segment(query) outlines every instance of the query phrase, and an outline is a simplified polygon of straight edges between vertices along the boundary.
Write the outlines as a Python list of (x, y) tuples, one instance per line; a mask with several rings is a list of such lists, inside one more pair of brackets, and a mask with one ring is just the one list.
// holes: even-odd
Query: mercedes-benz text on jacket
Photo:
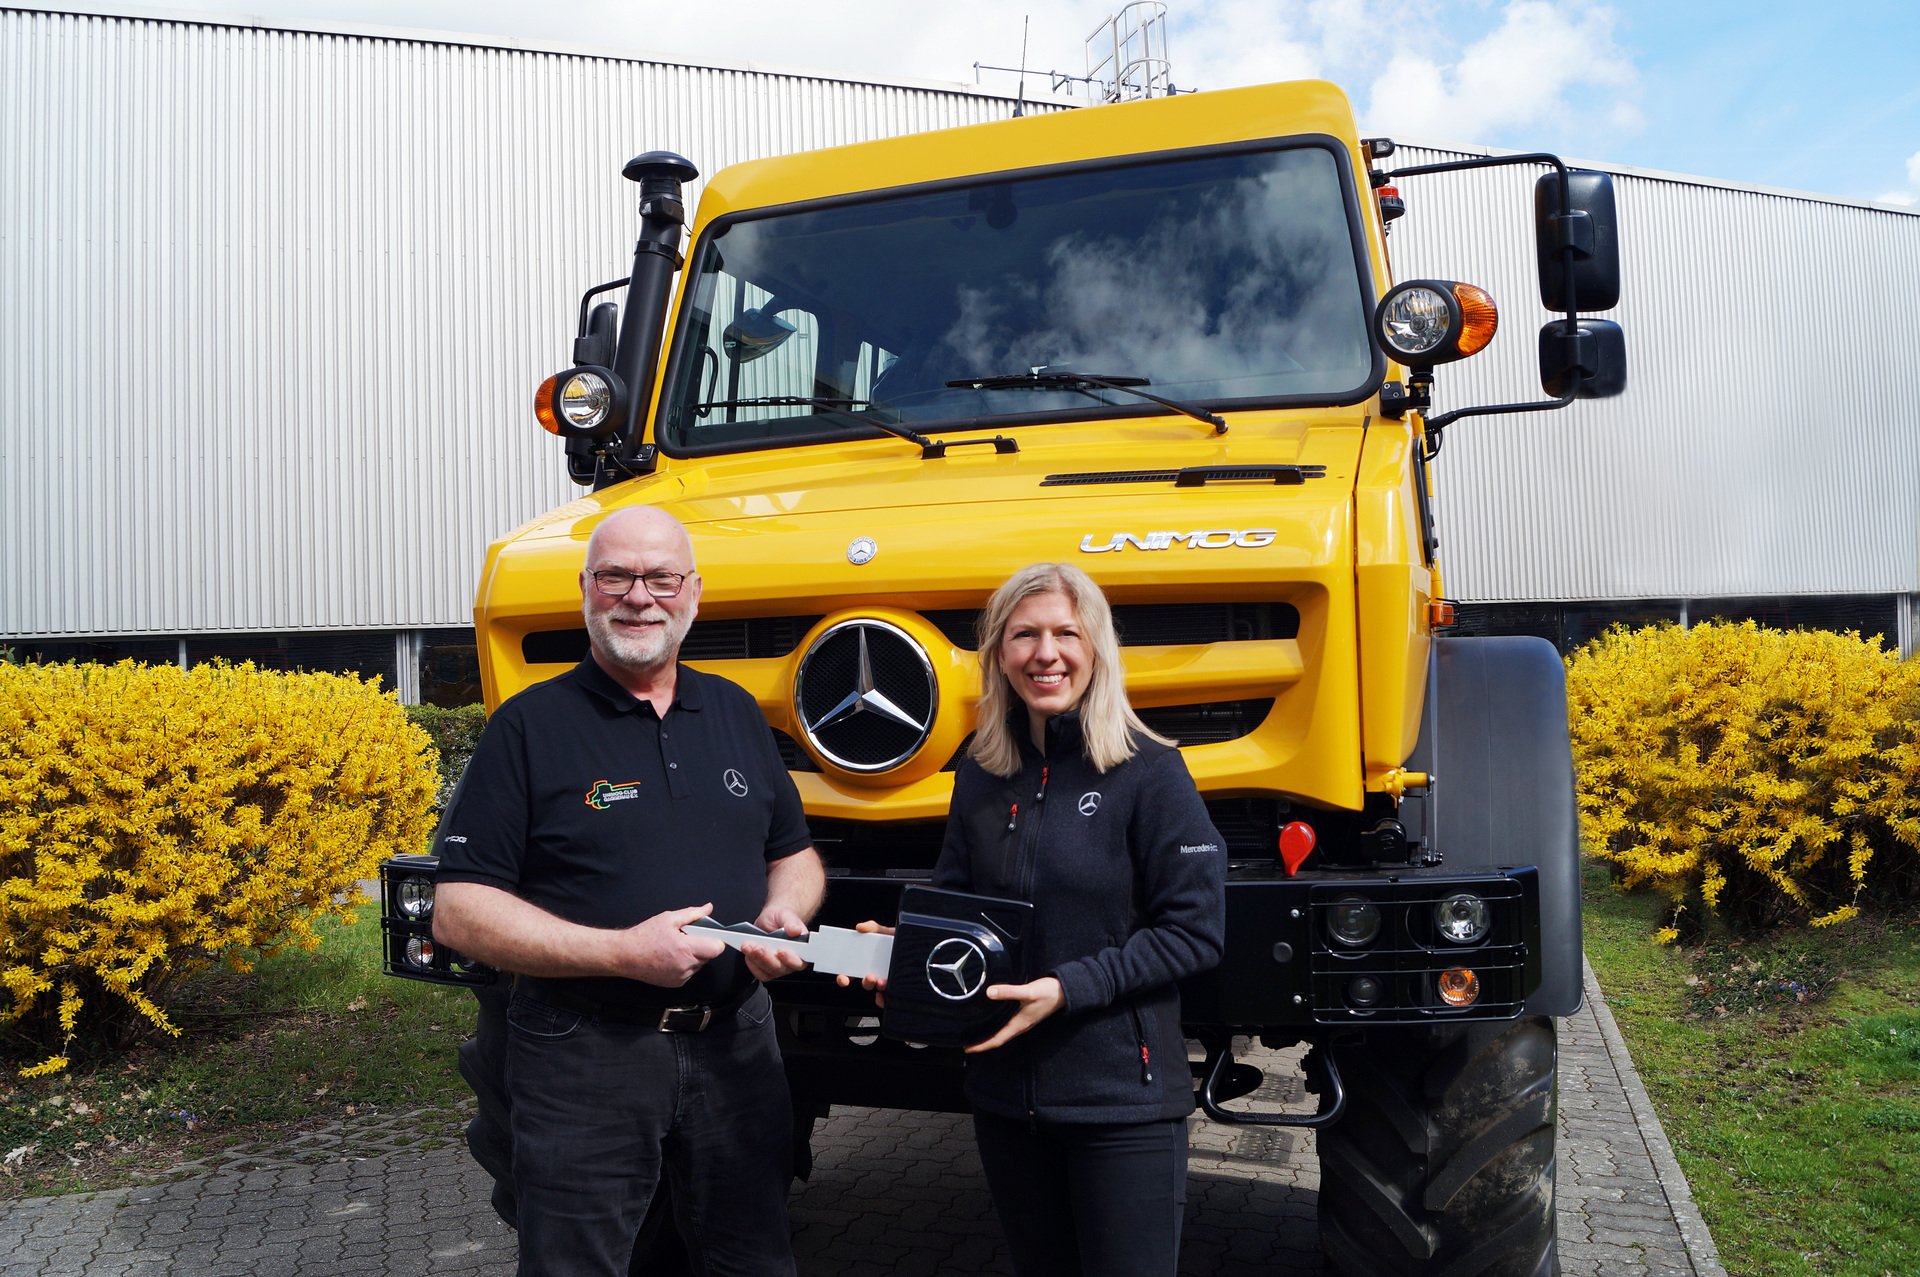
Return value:
[(969, 758), (958, 771), (945, 842), (933, 878), (934, 886), (1033, 902), (1033, 933), (1022, 943), (1023, 982), (1053, 974), (1061, 982), (1066, 1002), (1055, 1014), (1001, 1048), (968, 1058), (966, 1093), (978, 1108), (1005, 1116), (1074, 1123), (1124, 1123), (1183, 1117), (1195, 1108), (1175, 981), (1216, 966), (1223, 952), (1226, 854), (1178, 750), (1141, 737), (1134, 757), (1102, 775), (1082, 752), (1077, 713), (1050, 720), (1045, 755), (1033, 749), (1019, 708), (1022, 769), (1010, 779), (995, 777)]

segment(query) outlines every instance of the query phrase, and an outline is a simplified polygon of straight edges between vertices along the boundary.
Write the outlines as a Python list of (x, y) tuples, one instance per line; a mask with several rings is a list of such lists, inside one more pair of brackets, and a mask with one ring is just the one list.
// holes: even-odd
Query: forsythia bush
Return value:
[[(1585, 837), (1627, 888), (1649, 883), (1670, 896), (1676, 921), (1691, 899), (1747, 925), (1764, 925), (1797, 914), (1822, 927), (1853, 917), (1863, 892), (1912, 899), (1920, 876), (1920, 665), (1904, 663), (1854, 634), (1768, 631), (1747, 623), (1611, 631), (1568, 661), (1569, 712)], [(1657, 938), (1672, 941), (1678, 932), (1670, 925)]]
[[(182, 669), (124, 662), (118, 665), (0, 666), (0, 1024), (54, 1019), (68, 1041), (84, 1019), (96, 1028), (122, 1027), (136, 1015), (176, 1035), (163, 1007), (180, 978), (217, 960), (244, 971), (243, 951), (317, 946), (316, 919), (348, 913), (355, 884), (392, 853), (418, 850), (430, 831), (437, 773), (429, 741), (391, 696), (352, 676), (276, 673), (218, 663)], [(68, 1060), (57, 1053), (27, 1073), (57, 1072)]]

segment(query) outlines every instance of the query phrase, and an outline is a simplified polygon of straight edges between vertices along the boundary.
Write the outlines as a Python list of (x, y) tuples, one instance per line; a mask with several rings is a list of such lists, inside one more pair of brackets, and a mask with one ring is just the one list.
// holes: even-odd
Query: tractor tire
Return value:
[(1365, 1043), (1327, 1046), (1345, 1084), (1348, 1105), (1341, 1121), (1318, 1133), (1321, 1181), (1318, 1212), (1321, 1244), (1328, 1272), (1349, 1277), (1558, 1277), (1555, 1192), (1556, 1034), (1551, 1017), (1539, 1016), (1499, 1023), (1367, 1030)]

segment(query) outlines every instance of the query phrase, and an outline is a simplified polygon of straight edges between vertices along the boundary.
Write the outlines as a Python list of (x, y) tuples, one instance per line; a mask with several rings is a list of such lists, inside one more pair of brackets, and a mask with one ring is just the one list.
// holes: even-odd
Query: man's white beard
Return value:
[[(674, 660), (691, 624), (691, 617), (670, 612), (656, 606), (634, 609), (623, 603), (606, 612), (589, 605), (583, 608), (583, 614), (594, 648), (615, 666), (635, 672), (651, 672)], [(614, 624), (616, 616), (627, 621), (663, 619), (664, 625), (641, 634), (628, 633)]]

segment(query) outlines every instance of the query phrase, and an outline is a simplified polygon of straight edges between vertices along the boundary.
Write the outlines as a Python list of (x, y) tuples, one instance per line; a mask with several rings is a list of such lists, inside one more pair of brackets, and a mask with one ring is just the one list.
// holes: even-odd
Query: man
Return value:
[(506, 1071), (522, 1275), (621, 1275), (661, 1173), (671, 1176), (677, 1222), (699, 1273), (793, 1273), (784, 1201), (790, 1178), (792, 1119), (766, 991), (760, 984), (803, 965), (788, 952), (749, 944), (739, 952), (681, 927), (704, 915), (800, 934), (820, 902), (825, 879), (795, 790), (755, 701), (735, 684), (676, 664), (677, 651), (695, 616), (702, 587), (685, 527), (657, 508), (616, 511), (591, 536), (580, 581), (592, 653), (571, 672), (523, 691), (496, 710), (442, 824), (434, 936), (452, 948), (519, 976), (507, 1017)]

